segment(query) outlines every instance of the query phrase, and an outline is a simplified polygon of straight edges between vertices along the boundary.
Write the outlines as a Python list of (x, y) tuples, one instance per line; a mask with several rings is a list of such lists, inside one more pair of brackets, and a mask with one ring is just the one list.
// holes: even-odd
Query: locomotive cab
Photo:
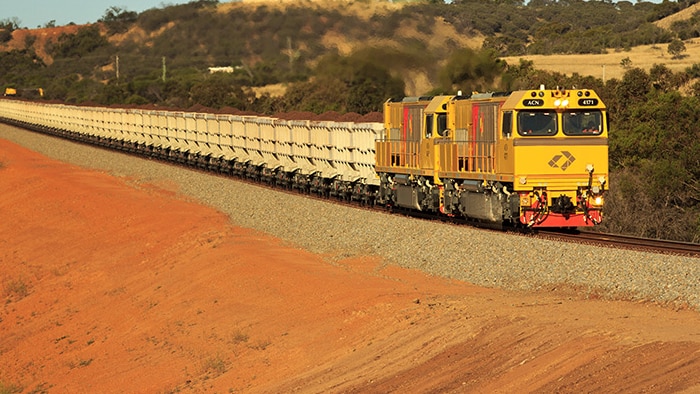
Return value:
[(452, 96), (438, 96), (432, 100), (426, 107), (423, 113), (424, 122), (423, 123), (423, 137), (421, 141), (420, 152), (420, 162), (421, 170), (433, 171), (432, 174), (425, 174), (429, 176), (433, 175), (431, 181), (439, 185), (440, 181), (434, 172), (434, 168), (438, 168), (439, 149), (440, 141), (449, 137), (447, 114), (448, 103)]
[(499, 147), (503, 159), (501, 170), (506, 171), (512, 168), (513, 180), (513, 189), (520, 197), (520, 222), (529, 226), (565, 227), (590, 226), (599, 223), (602, 219), (603, 194), (607, 185), (608, 172), (607, 117), (604, 106), (594, 92), (589, 90), (540, 90), (514, 93), (503, 105), (502, 124), (511, 123), (509, 136)]

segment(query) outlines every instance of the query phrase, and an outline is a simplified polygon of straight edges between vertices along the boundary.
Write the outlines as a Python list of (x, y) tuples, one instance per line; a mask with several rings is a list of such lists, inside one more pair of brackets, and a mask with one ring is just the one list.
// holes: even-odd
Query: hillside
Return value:
[[(672, 59), (667, 50), (667, 44), (637, 46), (625, 51), (610, 49), (604, 54), (564, 54), (505, 56), (501, 58), (509, 64), (517, 64), (522, 59), (532, 61), (537, 69), (563, 73), (569, 75), (576, 73), (606, 80), (612, 78), (621, 78), (626, 69), (621, 65), (622, 59), (629, 58), (632, 66), (648, 70), (656, 64), (662, 64), (675, 71), (682, 71), (696, 63), (700, 56), (700, 40), (686, 40), (686, 56), (680, 59)], [(36, 37), (33, 46), (37, 54), (46, 64), (53, 63), (53, 58), (47, 51), (47, 45), (56, 42), (61, 34), (74, 34), (82, 26), (74, 25), (37, 29), (21, 29), (13, 32), (13, 39), (4, 45), (0, 45), (0, 50), (24, 49), (27, 37)], [(336, 49), (341, 53), (346, 55), (368, 43), (330, 31), (324, 35), (322, 40), (327, 49)], [(128, 32), (111, 36), (110, 41), (116, 44), (141, 40), (145, 42), (152, 40), (165, 30), (174, 26), (170, 23), (158, 32), (149, 34), (137, 26), (130, 28)], [(452, 37), (458, 36), (449, 24), (439, 23), (428, 41), (445, 42)], [(410, 95), (417, 95), (430, 89), (430, 82), (424, 74), (415, 74), (407, 92)], [(700, 10), (700, 4), (696, 4), (692, 8), (666, 18), (657, 23), (661, 26), (669, 25), (675, 20), (679, 20), (695, 11)], [(460, 45), (473, 48), (480, 48), (485, 37), (478, 35), (471, 37), (460, 37)], [(267, 0), (247, 0), (244, 4), (226, 3), (220, 5), (220, 12), (229, 12), (236, 7), (250, 6), (256, 2), (278, 4)], [(392, 39), (376, 39), (370, 42), (376, 45), (396, 46), (400, 36)], [(404, 38), (418, 36), (417, 30), (407, 25), (402, 32)], [(274, 84), (269, 90), (280, 94), (285, 91)], [(362, 14), (362, 7), (356, 7), (357, 13)]]
[[(680, 72), (691, 66), (700, 50), (693, 40), (686, 40), (687, 56), (672, 60), (665, 50), (675, 33), (659, 28), (675, 18), (687, 17), (690, 8), (652, 24), (647, 21), (655, 6), (651, 2), (613, 4), (582, 2), (522, 5), (516, 3), (463, 1), (452, 5), (424, 2), (285, 0), (247, 0), (234, 2), (200, 1), (148, 10), (139, 14), (118, 9), (95, 25), (14, 31), (10, 41), (0, 45), (8, 60), (0, 60), (0, 86), (43, 87), (49, 99), (106, 104), (147, 104), (183, 108), (199, 105), (215, 108), (232, 107), (269, 114), (286, 110), (356, 112), (365, 113), (379, 110), (386, 97), (467, 91), (508, 90), (540, 83), (502, 75), (510, 71), (501, 61), (516, 67), (522, 59), (532, 60), (536, 69), (603, 79), (620, 78), (625, 71), (620, 62), (629, 57), (629, 66), (648, 70), (658, 63)], [(232, 75), (209, 75), (209, 67), (229, 67)], [(357, 90), (357, 97), (348, 99), (339, 92)], [(294, 95), (287, 95), (289, 86), (294, 86)], [(356, 105), (357, 100), (371, 103)]]
[(79, 25), (69, 25), (47, 28), (29, 29), (20, 29), (13, 31), (11, 40), (4, 45), (0, 45), (0, 49), (7, 51), (12, 50), (21, 50), (26, 48), (28, 40), (33, 42), (31, 46), (39, 57), (46, 63), (50, 64), (53, 60), (52, 56), (48, 53), (48, 48), (52, 43), (56, 43), (59, 37), (64, 34), (68, 35), (75, 34), (81, 26)]
[[(484, 46), (501, 51), (509, 64), (517, 64), (520, 57), (532, 60), (543, 69), (603, 77), (603, 64), (606, 78), (619, 77), (619, 60), (628, 54), (634, 66), (647, 69), (656, 63), (667, 63), (672, 69), (685, 67), (687, 62), (671, 62), (656, 50), (634, 44), (648, 40), (657, 41), (659, 32), (636, 32), (650, 8), (647, 2), (622, 11), (607, 3), (591, 7), (586, 3), (576, 3), (569, 7), (559, 6), (554, 15), (549, 8), (501, 6), (484, 3), (470, 3), (466, 6), (432, 5), (420, 2), (356, 1), (339, 0), (327, 1), (247, 0), (217, 4), (199, 2), (148, 10), (136, 15), (125, 12), (113, 15), (99, 29), (108, 39), (108, 44), (98, 43), (94, 37), (84, 36), (78, 41), (64, 43), (62, 52), (56, 41), (61, 34), (75, 35), (80, 26), (15, 31), (12, 41), (0, 47), (5, 50), (24, 49), (28, 43), (43, 62), (52, 65), (55, 57), (74, 57), (76, 48), (90, 53), (80, 54), (82, 60), (80, 69), (70, 70), (62, 63), (50, 79), (72, 71), (84, 76), (90, 72), (97, 81), (105, 82), (117, 76), (116, 54), (120, 56), (119, 77), (130, 77), (160, 69), (164, 58), (172, 74), (187, 66), (203, 71), (212, 66), (237, 66), (246, 72), (256, 87), (290, 82), (308, 76), (322, 56), (331, 53), (347, 56), (365, 48), (376, 48), (375, 61), (384, 55), (382, 65), (405, 82), (407, 95), (424, 94), (439, 84), (440, 73), (452, 53), (461, 48), (480, 49)], [(567, 44), (568, 40), (578, 40), (597, 47), (604, 36), (614, 47), (631, 46), (629, 53), (609, 48), (606, 55), (594, 55), (598, 48)], [(588, 14), (585, 41), (568, 21), (574, 14), (578, 19)], [(590, 52), (584, 57), (574, 54), (538, 54), (547, 48), (554, 51), (571, 50)], [(688, 9), (656, 23), (661, 27), (693, 10)], [(610, 26), (619, 26), (620, 36), (610, 40)], [(531, 54), (509, 54), (526, 45)], [(537, 27), (546, 22), (552, 26)]]
[[(610, 48), (604, 54), (564, 54), (542, 55), (508, 56), (502, 59), (511, 64), (517, 64), (522, 59), (532, 61), (537, 69), (563, 73), (570, 75), (577, 73), (581, 75), (588, 75), (605, 80), (612, 78), (621, 79), (626, 69), (621, 63), (623, 59), (628, 58), (632, 61), (630, 67), (637, 67), (649, 71), (654, 65), (661, 64), (676, 72), (682, 71), (696, 63), (700, 57), (700, 40), (696, 39), (683, 40), (686, 48), (685, 56), (679, 59), (673, 59), (667, 50), (668, 44), (639, 45), (626, 50)], [(673, 22), (689, 20), (696, 13), (700, 11), (700, 2), (655, 22), (654, 25), (664, 29), (670, 29)]]
[(678, 12), (668, 16), (658, 21), (654, 22), (655, 25), (665, 29), (669, 29), (673, 23), (679, 21), (683, 21), (691, 18), (696, 12), (700, 11), (700, 3), (694, 4)]
[[(477, 32), (470, 35), (460, 34), (453, 25), (447, 23), (441, 18), (435, 18), (433, 26), (429, 33), (424, 32), (416, 21), (408, 20), (401, 21), (400, 26), (390, 35), (363, 38), (352, 35), (346, 35), (339, 31), (332, 29), (323, 32), (320, 39), (325, 51), (338, 51), (341, 55), (348, 56), (354, 52), (368, 46), (401, 50), (406, 42), (417, 41), (430, 48), (430, 52), (447, 53), (454, 47), (480, 48), (485, 38)], [(344, 0), (244, 0), (237, 2), (218, 4), (218, 12), (225, 14), (264, 6), (281, 10), (283, 12), (289, 7), (307, 7), (312, 10), (333, 10), (345, 15), (352, 15), (366, 22), (380, 16), (385, 16), (399, 11), (406, 3), (374, 0), (363, 2)], [(405, 80), (407, 84), (406, 95), (419, 95), (431, 89), (434, 83), (425, 72), (409, 71)], [(269, 91), (280, 92), (273, 87)]]
[[(234, 64), (253, 65), (267, 62), (269, 56), (288, 58), (304, 53), (302, 60), (309, 66), (313, 66), (319, 56), (325, 53), (336, 52), (344, 56), (366, 47), (382, 48), (400, 52), (405, 51), (407, 43), (417, 43), (418, 48), (408, 50), (428, 53), (448, 53), (457, 47), (480, 47), (484, 38), (477, 33), (466, 35), (455, 30), (454, 26), (439, 18), (429, 17), (431, 28), (429, 32), (422, 28), (420, 20), (407, 18), (397, 21), (390, 34), (366, 34), (366, 25), (373, 25), (381, 30), (375, 19), (390, 18), (402, 8), (401, 4), (381, 1), (357, 2), (341, 0), (326, 2), (312, 0), (294, 1), (247, 0), (239, 2), (222, 3), (216, 6), (216, 13), (227, 19), (235, 19), (244, 14), (271, 14), (273, 18), (285, 13), (287, 26), (276, 26), (269, 39), (262, 38), (268, 34), (257, 33), (247, 38), (254, 40), (245, 44), (246, 50), (235, 50), (240, 56), (238, 60), (213, 54), (218, 46), (231, 44), (222, 41), (224, 36), (233, 37), (240, 36), (201, 30), (210, 17), (206, 10), (199, 10), (198, 16), (205, 21), (179, 21), (178, 6), (165, 7), (157, 18), (168, 16), (175, 18), (167, 23), (158, 22), (155, 28), (149, 30), (150, 15), (142, 16), (147, 22), (131, 24), (125, 31), (111, 32), (102, 23), (100, 30), (114, 47), (127, 49), (119, 56), (123, 59), (121, 67), (129, 67), (128, 58), (149, 57), (152, 48), (172, 47), (174, 41), (182, 51), (173, 52), (168, 48), (175, 67), (187, 65), (178, 59), (192, 47), (202, 47), (203, 51), (195, 50), (188, 61), (202, 70), (212, 66), (228, 66)], [(0, 45), (0, 50), (26, 49), (26, 43), (32, 41), (31, 48), (47, 64), (53, 64), (54, 57), (47, 48), (56, 44), (61, 34), (74, 35), (80, 26), (66, 26), (47, 29), (15, 30), (11, 41), (4, 45)], [(421, 94), (431, 89), (435, 82), (423, 71), (410, 71), (406, 73), (407, 94)], [(305, 17), (308, 12), (319, 14), (319, 20), (327, 26), (321, 30), (311, 27), (313, 22)], [(200, 32), (184, 38), (182, 29), (192, 30), (181, 25), (191, 22)], [(294, 39), (293, 35), (299, 33), (299, 27), (293, 25), (297, 19), (307, 27), (301, 27), (302, 37)], [(115, 73), (115, 64), (99, 67), (101, 71)], [(251, 26), (245, 30), (269, 32), (269, 28), (259, 28)], [(258, 47), (252, 42), (260, 42), (269, 48)], [(276, 41), (280, 42), (281, 49), (275, 46)], [(160, 56), (153, 64), (160, 64)], [(435, 59), (440, 64), (446, 59)], [(300, 10), (304, 16), (300, 18)]]

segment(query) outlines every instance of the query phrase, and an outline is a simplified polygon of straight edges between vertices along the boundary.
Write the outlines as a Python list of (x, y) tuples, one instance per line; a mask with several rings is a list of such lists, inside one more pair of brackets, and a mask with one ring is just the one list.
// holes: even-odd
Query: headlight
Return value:
[(562, 99), (564, 100), (557, 99), (554, 103), (555, 107), (559, 107), (563, 108), (568, 106), (569, 105), (569, 101), (566, 99)]
[(594, 200), (594, 204), (599, 206), (603, 204), (603, 200), (602, 196), (596, 196)]

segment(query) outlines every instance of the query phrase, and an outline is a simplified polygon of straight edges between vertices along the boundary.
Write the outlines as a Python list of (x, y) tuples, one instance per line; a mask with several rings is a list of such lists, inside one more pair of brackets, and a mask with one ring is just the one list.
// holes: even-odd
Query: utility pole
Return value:
[(120, 76), (119, 73), (119, 55), (116, 55), (116, 67), (115, 65), (116, 71), (116, 78), (118, 81)]
[(162, 80), (165, 84), (166, 80), (166, 59), (164, 55), (162, 58)]
[(287, 49), (282, 52), (286, 52), (286, 53), (289, 58), (289, 67), (290, 71), (293, 71), (294, 65), (295, 60), (300, 56), (300, 53), (297, 49), (296, 51), (293, 49), (291, 36), (290, 38), (288, 35), (287, 40)]

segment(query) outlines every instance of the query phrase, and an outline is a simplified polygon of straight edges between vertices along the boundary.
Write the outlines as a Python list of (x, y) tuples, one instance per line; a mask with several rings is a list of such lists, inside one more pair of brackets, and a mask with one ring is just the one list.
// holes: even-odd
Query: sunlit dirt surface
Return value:
[(697, 311), (669, 309), (647, 303), (581, 299), (574, 293), (519, 293), (478, 287), (392, 266), (373, 256), (339, 261), (297, 249), (267, 235), (232, 226), (225, 215), (162, 188), (53, 161), (0, 139), (0, 388), (12, 392), (86, 393), (249, 392), (360, 392), (364, 393), (483, 392), (521, 393), (528, 392), (700, 392), (700, 315)]

